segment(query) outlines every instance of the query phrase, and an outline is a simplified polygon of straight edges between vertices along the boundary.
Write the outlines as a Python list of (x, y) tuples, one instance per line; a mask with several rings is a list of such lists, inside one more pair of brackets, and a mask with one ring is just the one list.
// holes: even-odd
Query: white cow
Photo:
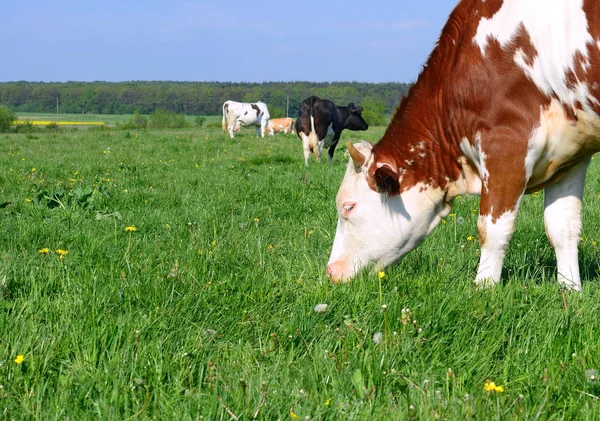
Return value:
[(270, 115), (266, 104), (262, 102), (250, 103), (244, 103), (228, 100), (223, 105), (223, 117), (222, 122), (223, 132), (228, 131), (230, 138), (234, 138), (233, 132), (236, 127), (243, 126), (256, 126), (256, 137), (260, 133), (264, 138), (265, 128), (270, 117)]

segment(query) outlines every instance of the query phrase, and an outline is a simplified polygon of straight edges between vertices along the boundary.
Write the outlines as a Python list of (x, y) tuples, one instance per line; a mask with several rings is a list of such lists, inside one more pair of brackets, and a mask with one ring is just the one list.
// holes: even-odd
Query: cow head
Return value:
[(348, 111), (348, 116), (344, 122), (344, 129), (347, 129), (355, 131), (363, 131), (368, 129), (368, 123), (364, 119), (361, 114), (362, 114), (363, 108), (359, 106), (355, 106), (352, 102), (346, 107)]
[(336, 233), (330, 258), (327, 267), (328, 276), (335, 282), (352, 279), (360, 269), (375, 263), (375, 269), (379, 270), (396, 261), (420, 244), (445, 215), (449, 212), (450, 208), (444, 199), (445, 195), (442, 189), (420, 184), (402, 190), (400, 172), (393, 162), (386, 162), (379, 160), (372, 151), (372, 145), (366, 141), (356, 145), (348, 144), (348, 149), (351, 155), (346, 172), (336, 198), (338, 217)]

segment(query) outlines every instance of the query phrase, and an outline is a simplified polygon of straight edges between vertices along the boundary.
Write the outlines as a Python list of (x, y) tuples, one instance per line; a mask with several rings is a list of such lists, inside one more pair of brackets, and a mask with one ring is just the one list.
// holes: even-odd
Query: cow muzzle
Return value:
[(352, 275), (348, 269), (349, 269), (348, 265), (342, 261), (335, 261), (328, 264), (326, 271), (328, 276), (333, 283), (346, 282), (351, 279)]

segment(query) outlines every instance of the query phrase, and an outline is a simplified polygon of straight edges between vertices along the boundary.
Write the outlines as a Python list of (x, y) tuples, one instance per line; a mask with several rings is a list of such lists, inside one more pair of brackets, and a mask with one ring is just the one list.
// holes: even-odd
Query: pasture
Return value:
[[(506, 260), (502, 285), (490, 290), (475, 290), (472, 284), (478, 259), (477, 197), (459, 197), (451, 214), (418, 249), (380, 276), (366, 272), (348, 284), (332, 285), (324, 274), (336, 225), (335, 196), (348, 159), (343, 156), (346, 140), (378, 140), (384, 128), (344, 133), (332, 165), (323, 162), (304, 167), (300, 140), (294, 134), (254, 139), (252, 127), (231, 140), (215, 128), (155, 131), (83, 130), (0, 136), (3, 153), (0, 158), (0, 411), (6, 419), (72, 420), (323, 419), (600, 419), (600, 281), (599, 276), (600, 160), (592, 161), (586, 186), (580, 256), (584, 292), (563, 292), (556, 283), (554, 255), (546, 239), (542, 220), (543, 192), (525, 198)], [(327, 304), (325, 311), (314, 311), (317, 304)]]

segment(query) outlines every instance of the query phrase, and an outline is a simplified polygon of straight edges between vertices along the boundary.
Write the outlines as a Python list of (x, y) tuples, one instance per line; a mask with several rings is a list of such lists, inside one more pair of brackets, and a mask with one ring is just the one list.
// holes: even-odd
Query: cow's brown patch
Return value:
[(250, 104), (250, 105), (256, 112), (256, 118), (259, 118), (262, 114), (262, 112), (258, 106), (254, 103)]
[(401, 103), (381, 140), (373, 147), (374, 161), (368, 169), (369, 184), (383, 190), (395, 187), (388, 179), (392, 175), (386, 172), (384, 177), (376, 174), (382, 163), (398, 169), (395, 178), (403, 177), (396, 193), (400, 193), (420, 183), (443, 188), (463, 175), (460, 159), (464, 154), (459, 147), (464, 138), (474, 146), (477, 138), (481, 143), (480, 148), (488, 158), (484, 164), (489, 176), (482, 190), (481, 215), (492, 215), (494, 220), (504, 212), (513, 211), (526, 186), (524, 162), (531, 133), (539, 125), (541, 108), (547, 107), (551, 99), (543, 94), (513, 60), (517, 51), (525, 64), (531, 65), (538, 54), (523, 26), (519, 28), (512, 42), (503, 48), (495, 38), (488, 38), (484, 56), (474, 40), (481, 17), (490, 18), (501, 8), (502, 0), (463, 0), (455, 8), (443, 30), (439, 41), (418, 79)]

